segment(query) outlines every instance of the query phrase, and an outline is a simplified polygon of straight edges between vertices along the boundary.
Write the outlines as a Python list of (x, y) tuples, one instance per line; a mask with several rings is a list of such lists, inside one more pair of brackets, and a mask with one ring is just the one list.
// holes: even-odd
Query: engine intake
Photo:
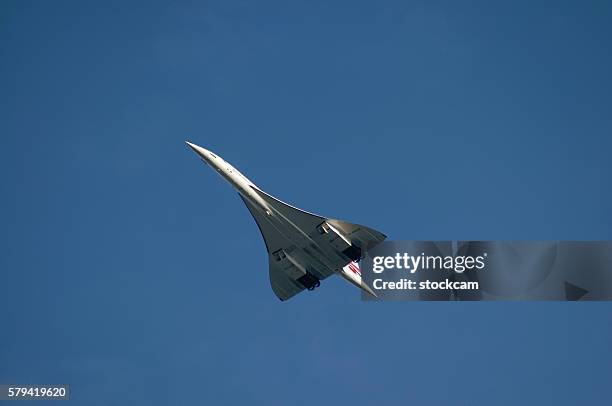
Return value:
[(340, 252), (347, 258), (353, 261), (359, 261), (362, 255), (362, 251), (360, 247), (354, 244), (338, 230), (333, 226), (327, 222), (324, 222), (317, 226), (317, 231), (321, 234), (327, 236), (328, 240), (333, 247)]

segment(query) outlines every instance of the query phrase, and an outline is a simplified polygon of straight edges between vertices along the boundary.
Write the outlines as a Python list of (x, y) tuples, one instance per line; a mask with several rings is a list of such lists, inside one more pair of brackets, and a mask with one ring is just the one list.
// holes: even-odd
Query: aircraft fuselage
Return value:
[[(374, 236), (377, 241), (384, 239), (384, 235), (366, 227), (340, 221), (327, 219), (298, 209), (279, 201), (265, 193), (233, 166), (211, 151), (191, 143), (186, 142), (199, 156), (205, 162), (230, 184), (244, 200), (259, 226), (270, 256), (281, 264), (286, 263), (283, 269), (289, 277), (294, 279), (310, 290), (313, 285), (319, 286), (319, 280), (337, 272), (350, 282), (373, 295), (372, 290), (363, 283), (357, 262), (361, 256), (360, 240), (356, 238), (352, 242), (342, 234), (346, 232), (357, 231)], [(274, 240), (274, 248), (269, 247), (268, 240)], [(341, 230), (343, 226), (351, 230)]]

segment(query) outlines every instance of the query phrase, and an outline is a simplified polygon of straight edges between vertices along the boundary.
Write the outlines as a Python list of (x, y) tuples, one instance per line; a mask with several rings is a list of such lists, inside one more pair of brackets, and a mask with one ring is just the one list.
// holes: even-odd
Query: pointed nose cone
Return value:
[(195, 144), (185, 141), (187, 145), (203, 159), (207, 161), (210, 159), (210, 152), (207, 150)]

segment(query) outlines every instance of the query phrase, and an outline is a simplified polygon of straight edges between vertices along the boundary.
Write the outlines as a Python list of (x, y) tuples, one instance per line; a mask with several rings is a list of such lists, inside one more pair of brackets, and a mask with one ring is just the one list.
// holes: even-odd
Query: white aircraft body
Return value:
[(313, 290), (320, 285), (320, 281), (335, 273), (371, 295), (376, 296), (372, 289), (363, 281), (358, 263), (366, 251), (384, 240), (387, 236), (371, 228), (334, 219), (327, 218), (307, 212), (287, 204), (264, 192), (231, 165), (215, 154), (197, 145), (187, 142), (188, 146), (199, 155), (201, 159), (215, 170), (236, 189), (257, 223), (265, 242), (269, 258), (269, 276), (272, 289), (278, 298), (283, 301), (306, 289)]

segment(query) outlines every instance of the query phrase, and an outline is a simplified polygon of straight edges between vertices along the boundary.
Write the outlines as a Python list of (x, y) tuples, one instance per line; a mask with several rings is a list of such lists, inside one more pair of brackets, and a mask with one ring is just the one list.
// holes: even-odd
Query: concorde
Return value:
[(365, 252), (384, 240), (387, 236), (371, 228), (334, 219), (327, 218), (307, 212), (287, 204), (264, 192), (231, 165), (216, 154), (192, 143), (185, 142), (207, 164), (217, 172), (234, 187), (256, 221), (266, 245), (269, 259), (269, 276), (272, 289), (278, 298), (282, 301), (286, 300), (306, 289), (313, 290), (320, 286), (320, 281), (334, 274), (338, 274), (351, 283), (368, 293), (376, 297), (375, 293), (362, 279), (358, 261), (364, 256)]

